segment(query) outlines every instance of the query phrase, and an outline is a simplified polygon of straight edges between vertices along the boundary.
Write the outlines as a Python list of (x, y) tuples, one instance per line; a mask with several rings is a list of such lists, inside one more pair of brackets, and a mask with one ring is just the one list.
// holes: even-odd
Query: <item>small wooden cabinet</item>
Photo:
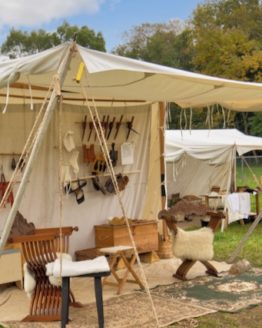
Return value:
[[(158, 234), (157, 221), (151, 220), (135, 220), (130, 226), (134, 240), (136, 244), (138, 252), (143, 253), (154, 251), (158, 250)], [(100, 248), (113, 246), (126, 245), (131, 245), (131, 241), (128, 232), (127, 225), (116, 225), (105, 224), (101, 225), (95, 225), (95, 238), (96, 248)]]

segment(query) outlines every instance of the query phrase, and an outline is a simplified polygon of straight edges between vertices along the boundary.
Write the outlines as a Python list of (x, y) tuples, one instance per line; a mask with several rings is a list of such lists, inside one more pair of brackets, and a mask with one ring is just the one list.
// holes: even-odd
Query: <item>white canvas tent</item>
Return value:
[(211, 130), (166, 130), (165, 139), (165, 158), (167, 165), (167, 184), (168, 194), (178, 193), (182, 196), (187, 195), (202, 195), (210, 193), (211, 186), (220, 186), (221, 190), (229, 190), (231, 180), (235, 178), (232, 174), (237, 154), (242, 155), (253, 150), (262, 150), (262, 138), (250, 136), (246, 135), (235, 129), (213, 129)]
[[(21, 145), (26, 139), (35, 116), (35, 112), (29, 109), (43, 102), (51, 85), (51, 93), (47, 98), (48, 103), (43, 120), (36, 135), (34, 144), (21, 181), (18, 185), (14, 204), (8, 215), (1, 215), (1, 220), (4, 224), (1, 242), (2, 246), (11, 227), (15, 213), (18, 208), (24, 208), (25, 216), (40, 226), (53, 226), (58, 224), (58, 190), (54, 188), (56, 174), (57, 154), (57, 127), (60, 120), (56, 110), (56, 105), (61, 93), (65, 109), (63, 116), (64, 129), (74, 129), (78, 146), (81, 138), (76, 123), (81, 121), (86, 111), (87, 98), (93, 100), (103, 116), (110, 108), (110, 115), (126, 114), (129, 118), (136, 114), (135, 127), (141, 134), (140, 138), (131, 140), (137, 148), (137, 159), (129, 170), (137, 170), (141, 173), (132, 177), (129, 185), (131, 189), (123, 195), (125, 204), (129, 209), (126, 213), (133, 217), (154, 218), (161, 207), (160, 182), (160, 142), (164, 124), (158, 119), (162, 108), (158, 102), (174, 102), (185, 108), (205, 105), (219, 104), (232, 110), (258, 111), (262, 109), (262, 84), (238, 82), (201, 75), (90, 50), (68, 43), (35, 55), (0, 63), (0, 103), (5, 114), (0, 116), (1, 150), (2, 154), (10, 154), (21, 151)], [(119, 215), (119, 209), (112, 199), (102, 203), (97, 200), (98, 195), (93, 197), (88, 194), (84, 207), (77, 207), (71, 198), (65, 200), (64, 222), (79, 225), (81, 233), (76, 237), (75, 248), (90, 247), (94, 243), (93, 234), (93, 225), (103, 223), (108, 215)], [(77, 81), (76, 77), (81, 63), (83, 63), (84, 71), (82, 78)], [(126, 136), (122, 130), (121, 143)]]

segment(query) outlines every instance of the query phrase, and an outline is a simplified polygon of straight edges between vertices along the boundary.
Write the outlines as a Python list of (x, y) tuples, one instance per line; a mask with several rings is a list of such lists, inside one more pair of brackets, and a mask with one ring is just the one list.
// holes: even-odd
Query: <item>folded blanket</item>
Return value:
[(51, 274), (55, 277), (79, 276), (81, 275), (102, 272), (106, 272), (111, 271), (107, 260), (105, 256), (100, 256), (95, 259), (75, 262), (64, 259), (57, 259), (53, 262), (46, 265), (47, 274)]

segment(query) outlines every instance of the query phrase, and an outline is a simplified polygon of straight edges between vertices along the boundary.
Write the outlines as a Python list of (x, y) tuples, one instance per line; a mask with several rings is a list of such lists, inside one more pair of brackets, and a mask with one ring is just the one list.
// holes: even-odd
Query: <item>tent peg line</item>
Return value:
[(92, 104), (92, 109), (86, 96), (86, 101), (87, 107), (95, 129), (98, 139), (101, 148), (108, 168), (111, 175), (111, 177), (115, 190), (116, 194), (123, 216), (125, 220), (128, 232), (131, 242), (135, 255), (141, 274), (144, 283), (145, 289), (148, 295), (152, 308), (157, 327), (160, 327), (156, 311), (150, 291), (146, 278), (138, 253), (136, 246), (127, 217), (123, 202), (122, 201), (120, 193), (116, 179), (116, 175), (110, 158), (109, 151), (101, 123), (97, 109), (96, 104), (94, 98)]

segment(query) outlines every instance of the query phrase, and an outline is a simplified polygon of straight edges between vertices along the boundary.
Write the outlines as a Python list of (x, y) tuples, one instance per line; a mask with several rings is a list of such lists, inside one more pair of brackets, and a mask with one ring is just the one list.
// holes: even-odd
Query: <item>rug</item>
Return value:
[(220, 277), (212, 277), (210, 276), (200, 277), (190, 281), (186, 281), (182, 283), (173, 283), (172, 285), (160, 286), (157, 287), (152, 290), (152, 294), (178, 300), (194, 305), (200, 305), (204, 307), (218, 311), (235, 312), (248, 307), (257, 305), (262, 303), (262, 273), (261, 272), (247, 272), (237, 276), (230, 275), (226, 274)]
[[(149, 298), (147, 294), (143, 292), (136, 292), (134, 293), (112, 298), (104, 302), (105, 328), (136, 328), (140, 327), (147, 328), (156, 328), (156, 323)], [(153, 295), (153, 300), (156, 310), (160, 326), (164, 327), (180, 320), (196, 317), (215, 312), (216, 311), (198, 305), (194, 305), (157, 295)], [(87, 305), (83, 308), (70, 308), (70, 319), (73, 319), (67, 327), (78, 328), (98, 328), (97, 319), (96, 305), (93, 303)], [(60, 327), (60, 322), (52, 323), (30, 323), (30, 328), (56, 328)], [(3, 327), (14, 328), (27, 328), (29, 323), (23, 322), (5, 322)]]

